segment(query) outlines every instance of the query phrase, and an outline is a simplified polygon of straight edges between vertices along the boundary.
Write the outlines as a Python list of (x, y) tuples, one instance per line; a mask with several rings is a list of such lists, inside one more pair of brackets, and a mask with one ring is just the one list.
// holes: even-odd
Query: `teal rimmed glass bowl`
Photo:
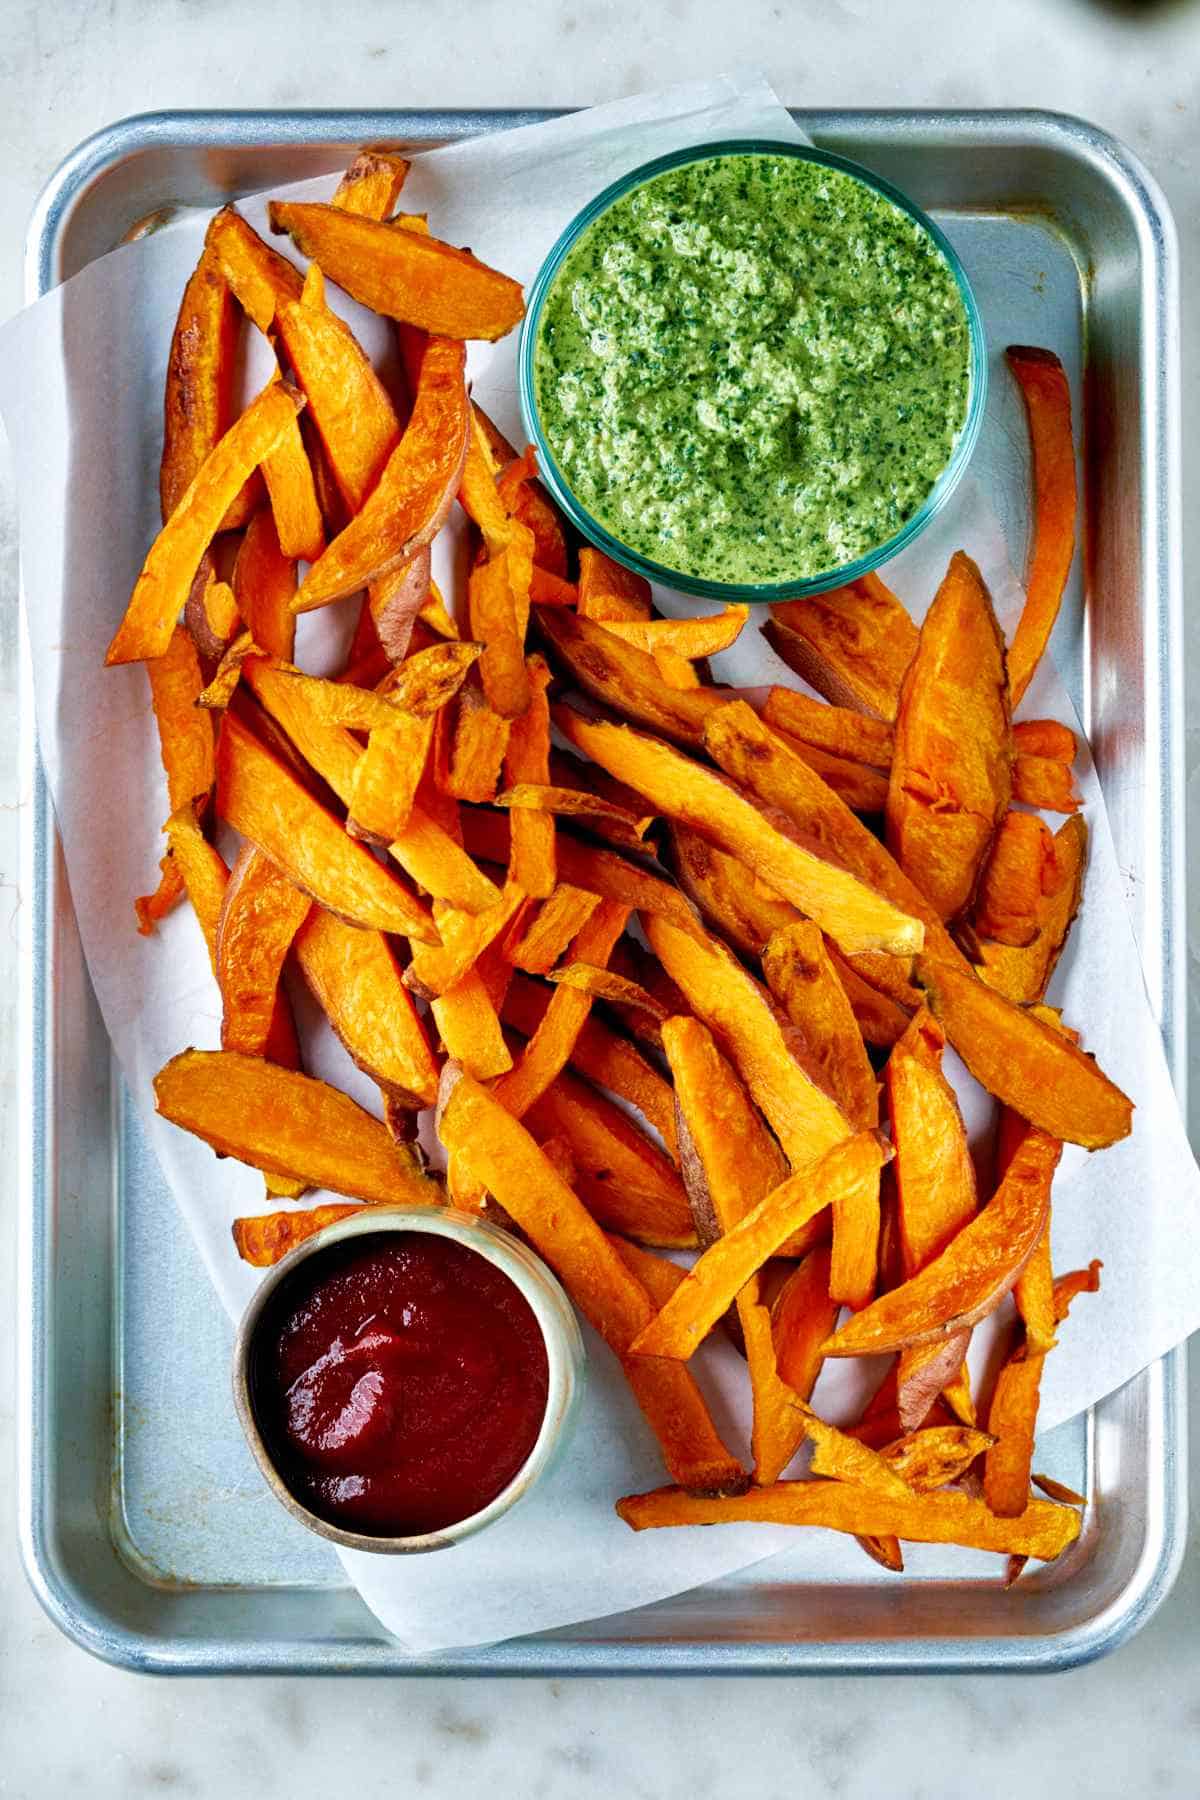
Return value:
[[(957, 254), (938, 226), (898, 189), (852, 161), (808, 146), (754, 139), (711, 143), (668, 154), (632, 171), (599, 194), (565, 229), (543, 264), (532, 286), (518, 350), (520, 404), (527, 436), (537, 450), (542, 477), (565, 514), (589, 541), (622, 565), (649, 579), (680, 591), (717, 600), (765, 603), (817, 593), (864, 575), (894, 556), (918, 535), (946, 503), (964, 472), (978, 437), (986, 404), (987, 372), (986, 342), (979, 309)], [(538, 402), (535, 360), (544, 308), (566, 257), (602, 213), (632, 190), (682, 165), (735, 155), (766, 155), (794, 158), (842, 172), (900, 209), (930, 238), (953, 276), (963, 307), (969, 334), (969, 387), (965, 416), (947, 461), (922, 504), (897, 532), (854, 560), (816, 573), (770, 582), (718, 579), (684, 571), (652, 558), (628, 544), (586, 508), (558, 462), (542, 422)]]

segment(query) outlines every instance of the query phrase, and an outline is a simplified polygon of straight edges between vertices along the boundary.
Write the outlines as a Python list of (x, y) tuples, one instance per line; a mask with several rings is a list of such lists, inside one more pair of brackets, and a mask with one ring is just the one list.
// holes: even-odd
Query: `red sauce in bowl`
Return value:
[(289, 1490), (312, 1514), (346, 1529), (379, 1536), (418, 1536), (462, 1521), (485, 1507), (505, 1489), (530, 1456), (544, 1418), (548, 1392), (548, 1360), (542, 1333), (530, 1305), (509, 1277), (481, 1255), (449, 1238), (418, 1232), (394, 1232), (350, 1239), (304, 1261), (271, 1299), (255, 1330), (249, 1383), (255, 1417), (273, 1463)]

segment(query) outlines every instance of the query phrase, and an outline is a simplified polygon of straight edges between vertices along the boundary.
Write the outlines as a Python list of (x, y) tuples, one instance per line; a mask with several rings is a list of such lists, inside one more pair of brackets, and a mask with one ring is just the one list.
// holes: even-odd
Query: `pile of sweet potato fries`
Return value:
[[(107, 659), (146, 662), (172, 809), (158, 889), (136, 903), (146, 933), (186, 894), (206, 939), (223, 1007), (221, 1051), (183, 1050), (155, 1079), (159, 1112), (262, 1173), (273, 1200), (331, 1188), (350, 1204), (276, 1208), (234, 1226), (239, 1254), (261, 1266), (357, 1206), (397, 1202), (484, 1209), (535, 1245), (622, 1365), (674, 1484), (618, 1503), (632, 1528), (742, 1520), (814, 1524), (850, 1533), (895, 1570), (902, 1540), (950, 1542), (1047, 1560), (1078, 1536), (1080, 1497), (1031, 1472), (1042, 1367), (1076, 1294), (1097, 1287), (1097, 1267), (1055, 1278), (1050, 1261), (1050, 1188), (1064, 1140), (1097, 1149), (1129, 1133), (1132, 1109), (1044, 995), (1080, 901), (1087, 841), (1072, 782), (1073, 732), (1055, 721), (1011, 722), (1048, 640), (1073, 556), (1076, 503), (1069, 389), (1058, 359), (1041, 349), (1008, 352), (1028, 409), (1035, 497), (1027, 606), (1007, 648), (976, 565), (956, 553), (920, 630), (879, 578), (772, 607), (763, 634), (810, 691), (777, 686), (754, 702), (712, 682), (705, 664), (748, 625), (744, 606), (681, 621), (657, 617), (647, 584), (572, 536), (538, 482), (535, 458), (510, 446), (468, 395), (464, 340), (504, 336), (523, 314), (520, 286), (396, 210), (407, 162), (375, 148), (359, 154), (328, 204), (274, 204), (270, 223), (311, 260), (304, 274), (227, 207), (216, 215), (182, 302), (169, 365), (161, 490), (163, 520)], [(380, 1086), (383, 1121), (303, 1070), (284, 969), (303, 979), (356, 1064)], [(715, 1328), (743, 1352), (754, 1412), (750, 1472), (724, 1445), (687, 1362)], [(835, 1430), (807, 1404), (825, 1357), (888, 1356), (883, 1381), (856, 1426)], [(344, 673), (324, 680), (295, 666), (296, 615), (354, 596), (359, 618)], [(386, 385), (324, 295), (326, 279), (394, 323), (406, 381)], [(941, 1058), (947, 1041), (1000, 1107), (995, 1157), (978, 1169)], [(973, 1396), (965, 1358), (971, 1331), (1013, 1293), (1010, 1349), (985, 1407)], [(457, 502), (471, 521), (473, 559), (461, 594), (442, 596), (431, 579), (430, 545)], [(277, 374), (236, 417), (233, 363), (246, 318), (275, 348)], [(418, 1114), (435, 1105), (446, 1179), (427, 1172), (416, 1142)], [(231, 869), (213, 843), (219, 820), (243, 840)], [(803, 1443), (812, 1451), (806, 1479), (779, 1479)], [(657, 1250), (700, 1249), (687, 1272)], [(1039, 811), (1068, 815), (1053, 834)]]

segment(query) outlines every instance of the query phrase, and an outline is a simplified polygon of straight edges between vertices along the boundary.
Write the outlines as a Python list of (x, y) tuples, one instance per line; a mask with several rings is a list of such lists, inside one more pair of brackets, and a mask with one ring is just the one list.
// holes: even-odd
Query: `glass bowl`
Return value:
[[(341, 1546), (381, 1554), (413, 1554), (448, 1548), (497, 1521), (537, 1485), (558, 1460), (570, 1436), (584, 1379), (586, 1350), (572, 1304), (552, 1272), (535, 1253), (513, 1235), (476, 1216), (450, 1208), (371, 1206), (333, 1223), (303, 1241), (263, 1276), (239, 1325), (233, 1360), (233, 1385), (236, 1410), (252, 1454), (269, 1487), (286, 1510), (311, 1531)], [(541, 1333), (549, 1363), (547, 1403), (539, 1433), (526, 1461), (503, 1490), (481, 1510), (432, 1532), (402, 1536), (366, 1533), (344, 1528), (314, 1513), (291, 1491), (276, 1465), (258, 1420), (254, 1389), (255, 1336), (271, 1299), (300, 1265), (349, 1240), (393, 1233), (418, 1233), (445, 1237), (473, 1251), (508, 1277), (530, 1306)]]
[[(958, 256), (938, 225), (899, 190), (863, 167), (831, 153), (788, 142), (752, 139), (710, 143), (674, 152), (636, 168), (600, 193), (566, 228), (543, 263), (532, 287), (518, 347), (519, 398), (527, 438), (536, 447), (541, 477), (568, 518), (587, 539), (615, 561), (646, 578), (679, 591), (722, 601), (764, 603), (818, 593), (853, 580), (883, 564), (913, 540), (944, 506), (960, 480), (977, 441), (986, 405), (987, 359), (985, 335), (979, 309)], [(534, 375), (534, 359), (543, 307), (557, 272), (577, 240), (607, 207), (639, 185), (681, 165), (725, 155), (750, 153), (793, 157), (843, 172), (896, 205), (932, 238), (955, 279), (967, 319), (970, 343), (970, 382), (966, 417), (947, 464), (924, 503), (896, 534), (855, 561), (814, 575), (767, 584), (717, 580), (688, 574), (654, 561), (621, 541), (582, 506), (557, 462), (541, 427)]]

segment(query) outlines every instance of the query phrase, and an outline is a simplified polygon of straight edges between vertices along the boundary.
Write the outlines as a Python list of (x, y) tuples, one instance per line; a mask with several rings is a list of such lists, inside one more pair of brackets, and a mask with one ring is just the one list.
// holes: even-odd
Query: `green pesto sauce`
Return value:
[(682, 165), (625, 193), (584, 230), (555, 275), (544, 302), (534, 356), (535, 395), (543, 432), (563, 475), (582, 506), (619, 541), (665, 567), (710, 580), (771, 584), (835, 571), (888, 541), (919, 511), (945, 468), (966, 419), (970, 380), (970, 328), (954, 275), (937, 245), (904, 211), (850, 175), (793, 157), (734, 152)]

